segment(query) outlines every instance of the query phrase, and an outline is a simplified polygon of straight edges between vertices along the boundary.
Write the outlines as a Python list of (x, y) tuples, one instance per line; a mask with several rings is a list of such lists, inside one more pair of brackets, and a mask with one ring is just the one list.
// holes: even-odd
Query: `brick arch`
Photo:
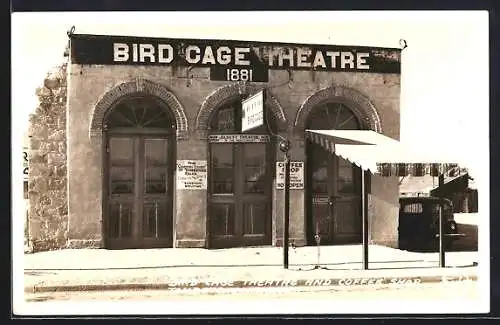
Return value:
[(307, 98), (300, 107), (296, 115), (294, 123), (294, 130), (298, 133), (304, 132), (306, 125), (307, 119), (311, 111), (316, 107), (327, 102), (336, 102), (344, 104), (351, 109), (353, 113), (357, 116), (363, 126), (368, 129), (381, 133), (382, 131), (382, 124), (377, 110), (368, 97), (367, 97), (355, 89), (337, 85), (333, 85), (318, 91)]
[(140, 93), (146, 95), (155, 96), (165, 103), (170, 109), (176, 121), (176, 131), (178, 139), (186, 139), (188, 136), (188, 122), (182, 105), (172, 92), (165, 87), (149, 80), (139, 78), (132, 81), (124, 82), (116, 86), (105, 94), (97, 103), (91, 113), (91, 120), (89, 134), (91, 138), (102, 135), (104, 118), (107, 111), (121, 98), (128, 95)]
[[(203, 102), (196, 118), (195, 127), (199, 137), (203, 139), (207, 137), (210, 120), (213, 114), (219, 107), (232, 101), (238, 98), (242, 95), (250, 95), (264, 88), (243, 82), (237, 82), (223, 86), (217, 89), (208, 96), (206, 98)], [(266, 101), (265, 104), (271, 111), (277, 122), (278, 130), (286, 130), (287, 126), (287, 118), (284, 110), (281, 105), (275, 97), (267, 91)]]

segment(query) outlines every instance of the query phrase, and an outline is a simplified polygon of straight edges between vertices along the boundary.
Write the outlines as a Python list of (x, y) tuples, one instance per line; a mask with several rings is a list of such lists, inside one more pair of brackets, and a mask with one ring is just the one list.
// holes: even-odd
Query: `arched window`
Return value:
[(209, 223), (210, 243), (211, 247), (223, 247), (270, 244), (272, 168), (274, 164), (274, 153), (272, 137), (269, 131), (274, 128), (274, 120), (268, 115), (269, 126), (264, 125), (244, 133), (241, 132), (241, 98), (219, 107), (214, 113), (209, 124), (210, 159), (209, 188)]
[(169, 109), (165, 104), (153, 97), (136, 96), (121, 100), (106, 114), (104, 123), (106, 134), (106, 187), (107, 197), (104, 208), (105, 222), (105, 245), (110, 248), (131, 248), (172, 247), (172, 200), (173, 196), (172, 181), (175, 152), (175, 125)]

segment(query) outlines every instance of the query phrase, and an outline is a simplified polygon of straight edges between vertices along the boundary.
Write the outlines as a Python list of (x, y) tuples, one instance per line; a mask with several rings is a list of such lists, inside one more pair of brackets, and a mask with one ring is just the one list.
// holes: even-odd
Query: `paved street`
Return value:
[(121, 301), (126, 300), (155, 301), (181, 300), (186, 301), (207, 300), (233, 300), (238, 299), (247, 300), (270, 299), (292, 299), (367, 300), (379, 299), (390, 300), (445, 300), (451, 300), (478, 299), (477, 282), (469, 281), (461, 282), (439, 283), (412, 285), (387, 286), (376, 288), (362, 289), (331, 287), (285, 288), (269, 288), (261, 289), (257, 288), (243, 289), (205, 290), (155, 290), (139, 291), (63, 292), (32, 294), (26, 294), (26, 301), (39, 303), (55, 301)]

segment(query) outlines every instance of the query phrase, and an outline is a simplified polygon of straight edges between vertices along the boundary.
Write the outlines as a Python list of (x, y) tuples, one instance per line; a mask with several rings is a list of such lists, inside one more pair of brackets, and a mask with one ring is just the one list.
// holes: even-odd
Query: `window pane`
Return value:
[(166, 193), (166, 167), (146, 167), (145, 191), (148, 194), (162, 194)]
[(169, 218), (168, 219), (166, 205), (164, 201), (155, 201), (153, 202), (148, 202), (143, 205), (143, 236), (146, 237), (164, 238), (169, 236), (171, 231), (171, 226), (168, 222)]
[(167, 164), (167, 145), (168, 143), (166, 139), (145, 139), (145, 153), (146, 165), (163, 165)]
[(228, 105), (219, 108), (216, 112), (211, 121), (211, 128), (213, 131), (224, 132), (236, 132), (236, 126), (235, 119), (236, 107), (233, 105)]
[(338, 182), (337, 180), (338, 188), (338, 193), (354, 193), (353, 165), (348, 161), (339, 157), (338, 160)]
[(109, 230), (109, 234), (111, 238), (124, 238), (132, 236), (132, 203), (114, 202), (110, 204)]
[(244, 204), (244, 216), (243, 225), (244, 229), (243, 230), (244, 234), (265, 234), (265, 224), (266, 208), (266, 204)]
[(328, 193), (328, 186), (327, 188), (328, 180), (328, 153), (322, 148), (314, 144), (311, 145), (313, 146), (311, 154), (312, 155), (311, 160), (312, 182), (311, 180), (312, 191), (315, 193)]
[(245, 193), (264, 193), (267, 178), (266, 153), (266, 144), (244, 144), (243, 147), (244, 154), (243, 159), (244, 188)]
[(109, 143), (110, 161), (111, 165), (125, 165), (129, 166), (134, 164), (134, 152), (133, 143), (134, 145), (133, 139), (127, 138), (110, 138)]
[(212, 193), (234, 193), (234, 169), (233, 150), (234, 146), (231, 144), (211, 144), (211, 161), (212, 173), (211, 177), (212, 183)]
[(234, 225), (235, 227), (234, 218), (234, 206), (231, 204), (211, 204), (211, 212), (210, 216), (211, 220), (211, 233), (215, 235), (234, 235)]
[(403, 211), (406, 213), (422, 213), (423, 211), (423, 205), (420, 203), (411, 203), (413, 204), (408, 204), (404, 206)]
[(110, 187), (111, 194), (132, 194), (134, 185), (133, 178), (133, 166), (127, 167), (116, 166), (112, 166), (110, 172), (110, 176), (111, 182)]

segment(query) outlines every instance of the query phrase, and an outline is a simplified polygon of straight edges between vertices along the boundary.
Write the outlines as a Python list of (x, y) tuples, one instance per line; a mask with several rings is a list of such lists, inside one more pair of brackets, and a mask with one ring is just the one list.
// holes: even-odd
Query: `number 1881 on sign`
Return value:
[(210, 80), (228, 81), (239, 82), (237, 81), (254, 82), (268, 82), (268, 71), (264, 69), (245, 68), (223, 67), (211, 67)]

